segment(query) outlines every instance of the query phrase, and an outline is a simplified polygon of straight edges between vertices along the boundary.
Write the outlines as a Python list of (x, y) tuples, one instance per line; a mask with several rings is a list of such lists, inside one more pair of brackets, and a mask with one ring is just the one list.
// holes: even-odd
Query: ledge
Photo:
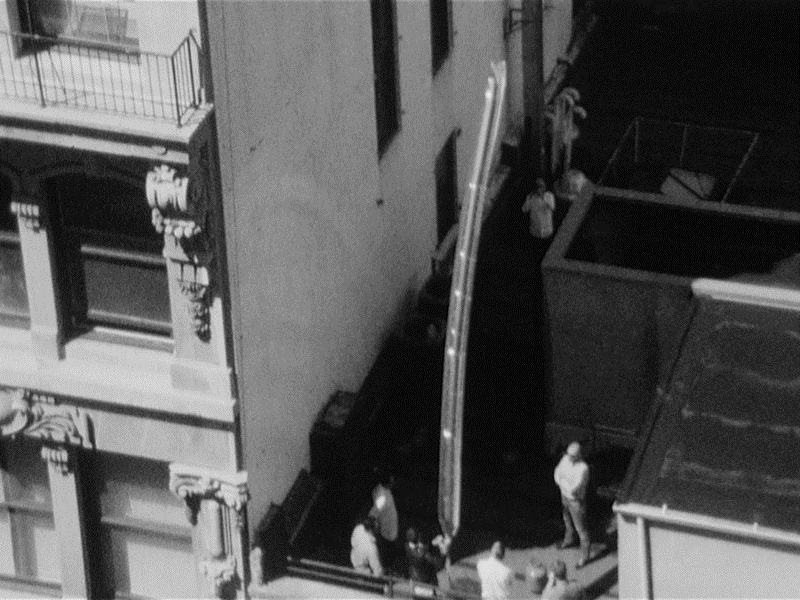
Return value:
[[(170, 122), (127, 115), (118, 115), (54, 106), (45, 107), (4, 97), (0, 115), (0, 139), (8, 139), (104, 153), (113, 155), (132, 156), (174, 164), (188, 164), (188, 152), (184, 150), (193, 134), (213, 111), (213, 105), (198, 108), (188, 122), (180, 127)], [(163, 145), (176, 146), (180, 149), (162, 147)]]
[(724, 301), (775, 308), (800, 311), (800, 289), (792, 289), (775, 286), (753, 284), (722, 280), (700, 278), (693, 281), (691, 285), (694, 295)]
[(701, 530), (707, 532), (726, 534), (762, 542), (783, 544), (795, 547), (800, 547), (800, 535), (790, 532), (759, 525), (755, 523), (748, 524), (721, 518), (674, 510), (665, 505), (661, 508), (637, 503), (615, 503), (612, 510), (617, 514), (624, 517), (641, 517), (644, 521)]
[[(222, 423), (233, 423), (238, 403), (231, 397), (231, 372), (229, 368), (192, 361), (178, 361), (169, 352), (84, 339), (72, 340), (65, 345), (65, 359), (57, 361), (44, 361), (34, 356), (30, 331), (0, 327), (0, 383), (7, 386), (28, 388), (47, 393), (122, 408), (128, 408), (152, 412), (155, 419), (159, 413), (194, 417)], [(195, 390), (176, 389), (174, 371), (176, 367), (190, 371), (195, 383)]]

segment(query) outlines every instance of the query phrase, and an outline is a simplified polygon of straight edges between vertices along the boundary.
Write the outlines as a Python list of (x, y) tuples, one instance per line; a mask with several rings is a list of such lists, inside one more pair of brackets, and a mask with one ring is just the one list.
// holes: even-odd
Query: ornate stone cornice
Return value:
[(241, 527), (242, 512), (249, 498), (249, 492), (247, 486), (247, 471), (241, 471), (234, 473), (214, 471), (202, 468), (172, 463), (170, 467), (170, 490), (185, 501), (189, 510), (188, 516), (191, 523), (196, 525), (200, 499), (212, 499), (225, 505), (236, 513), (238, 523)]
[(40, 207), (37, 199), (30, 197), (17, 196), (10, 204), (10, 211), (19, 218), (20, 223), (27, 228), (37, 232), (41, 227)]
[(56, 405), (54, 397), (19, 388), (8, 388), (0, 387), (0, 437), (12, 437), (21, 434), (48, 442), (93, 448), (89, 419), (87, 414), (74, 407)]

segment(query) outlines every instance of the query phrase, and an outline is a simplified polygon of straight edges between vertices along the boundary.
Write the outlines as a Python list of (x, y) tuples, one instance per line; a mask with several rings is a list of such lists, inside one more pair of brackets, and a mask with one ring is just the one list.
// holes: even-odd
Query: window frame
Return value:
[[(25, 329), (30, 329), (30, 308), (27, 296), (27, 281), (25, 281), (24, 258), (23, 254), (18, 221), (16, 217), (11, 211), (11, 204), (20, 190), (19, 179), (6, 165), (0, 164), (0, 186), (5, 181), (8, 186), (8, 205), (0, 204), (0, 210), (8, 212), (3, 215), (13, 224), (12, 229), (5, 229), (0, 226), (0, 246), (18, 248), (22, 268), (23, 280), (26, 287), (25, 291), (27, 311), (23, 312), (16, 312), (0, 310), (0, 326), (7, 326)], [(4, 190), (0, 187), (0, 199)]]
[[(140, 41), (137, 21), (129, 16), (129, 10), (122, 7), (122, 0), (105, 0), (97, 6), (78, 0), (58, 0), (68, 12), (77, 9), (83, 11), (104, 11), (108, 27), (109, 10), (118, 10), (125, 21), (125, 35), (116, 40), (109, 35), (106, 40), (87, 34), (83, 35), (51, 34), (35, 30), (33, 21), (36, 0), (9, 0), (9, 14), (15, 9), (16, 17), (8, 19), (15, 24), (18, 32), (32, 38), (21, 40), (19, 51), (35, 51), (52, 47), (58, 50), (59, 42), (69, 45), (74, 45), (108, 51), (113, 54), (136, 56), (140, 53)], [(70, 14), (67, 20), (84, 19), (86, 14)], [(137, 31), (137, 37), (127, 37), (132, 27)], [(39, 46), (43, 40), (46, 46)]]
[(400, 74), (399, 61), (399, 43), (396, 0), (370, 0), (373, 54), (377, 147), (379, 158), (382, 157), (401, 128)]
[[(139, 344), (151, 337), (153, 344), (144, 344), (166, 350), (173, 347), (173, 323), (167, 260), (155, 247), (163, 247), (163, 242), (155, 230), (151, 248), (146, 240), (114, 232), (88, 229), (69, 224), (65, 217), (62, 196), (58, 193), (48, 193), (48, 209), (54, 237), (54, 246), (62, 259), (57, 261), (55, 256), (50, 256), (60, 284), (59, 296), (64, 317), (63, 325), (67, 338), (98, 332), (105, 339), (111, 337), (123, 342), (132, 336)], [(164, 322), (137, 316), (108, 312), (90, 306), (84, 268), (85, 260), (99, 257), (103, 263), (125, 263), (146, 269), (152, 268), (163, 271), (168, 320)], [(45, 179), (45, 186), (50, 192), (60, 177), (92, 178), (107, 182), (120, 181), (136, 189), (141, 187), (138, 183), (116, 176), (113, 172), (97, 175), (79, 171), (65, 171), (52, 174)], [(102, 239), (127, 242), (128, 247), (103, 247)], [(141, 201), (146, 205), (145, 191), (141, 189)]]
[[(50, 508), (35, 503), (18, 500), (10, 500), (6, 498), (7, 477), (3, 447), (8, 444), (16, 444), (20, 441), (12, 441), (3, 439), (0, 445), (0, 511), (6, 514), (9, 520), (12, 547), (11, 549), (15, 572), (22, 570), (19, 564), (22, 543), (17, 532), (16, 515), (23, 514), (50, 517), (53, 523), (53, 530), (58, 534), (55, 518), (54, 502), (51, 496)], [(44, 595), (50, 597), (62, 597), (62, 585), (55, 582), (35, 579), (27, 575), (20, 575), (0, 574), (0, 583), (25, 592)], [(23, 443), (27, 450), (36, 452), (35, 460), (42, 460), (38, 454), (39, 444), (23, 437)], [(47, 484), (52, 493), (52, 485), (47, 470)]]
[[(83, 512), (90, 538), (95, 542), (93, 547), (89, 552), (92, 563), (91, 572), (92, 587), (96, 594), (122, 600), (154, 600), (150, 597), (117, 590), (114, 583), (115, 572), (112, 557), (112, 532), (124, 532), (140, 535), (154, 536), (156, 540), (178, 542), (188, 546), (196, 559), (197, 531), (187, 520), (185, 524), (178, 525), (169, 523), (149, 521), (130, 516), (105, 514), (103, 507), (103, 495), (106, 491), (106, 483), (109, 479), (110, 467), (120, 466), (113, 461), (122, 461), (139, 466), (142, 473), (154, 473), (153, 469), (146, 468), (151, 464), (165, 465), (164, 461), (130, 455), (116, 455), (109, 452), (94, 451), (82, 453), (80, 467), (83, 472), (92, 475), (82, 477)], [(163, 488), (157, 487), (152, 489), (163, 489), (169, 493), (168, 480)]]
[[(453, 47), (453, 31), (452, 8), (452, 0), (429, 0), (430, 9), (431, 35), (432, 76), (435, 76), (449, 56)], [(444, 30), (442, 33), (442, 25), (444, 25)]]

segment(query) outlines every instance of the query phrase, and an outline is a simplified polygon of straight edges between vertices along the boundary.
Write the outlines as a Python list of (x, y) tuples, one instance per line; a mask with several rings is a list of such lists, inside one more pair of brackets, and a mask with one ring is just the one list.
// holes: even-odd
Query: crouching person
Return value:
[(381, 562), (376, 538), (377, 526), (376, 518), (369, 516), (355, 526), (351, 536), (351, 562), (355, 570), (364, 573), (371, 574), (375, 576), (382, 576), (384, 572)]

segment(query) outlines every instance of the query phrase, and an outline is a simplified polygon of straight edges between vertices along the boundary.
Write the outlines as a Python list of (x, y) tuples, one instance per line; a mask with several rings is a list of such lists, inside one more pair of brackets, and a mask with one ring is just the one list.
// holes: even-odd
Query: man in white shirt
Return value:
[(481, 585), (481, 596), (483, 600), (507, 600), (510, 596), (510, 590), (514, 576), (513, 571), (502, 562), (505, 554), (504, 545), (499, 541), (495, 541), (488, 556), (477, 561), (477, 570)]
[(377, 483), (372, 492), (373, 504), (369, 514), (377, 521), (378, 544), (384, 564), (391, 568), (399, 550), (397, 542), (399, 530), (399, 518), (392, 490), (394, 483), (394, 476), (385, 472), (381, 472), (378, 477)]
[(590, 561), (590, 537), (586, 522), (586, 490), (589, 479), (589, 467), (582, 458), (580, 444), (572, 441), (555, 469), (554, 478), (561, 492), (565, 530), (564, 538), (559, 547), (563, 549), (574, 544), (576, 529), (580, 539), (581, 551), (581, 558), (575, 568), (581, 568)]
[(356, 526), (353, 531), (351, 537), (351, 562), (355, 570), (377, 576), (383, 576), (383, 570), (379, 555), (376, 539), (376, 534), (377, 525), (375, 519), (370, 516)]

